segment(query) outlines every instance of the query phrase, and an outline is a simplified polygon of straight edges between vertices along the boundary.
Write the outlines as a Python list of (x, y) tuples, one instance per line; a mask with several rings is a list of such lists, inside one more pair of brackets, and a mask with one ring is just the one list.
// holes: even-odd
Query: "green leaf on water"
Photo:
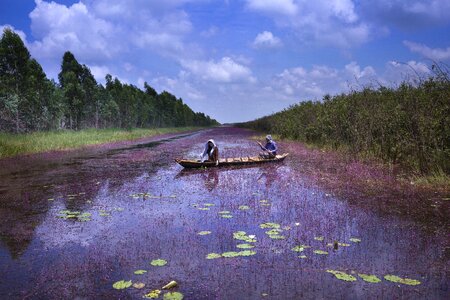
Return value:
[(314, 250), (313, 253), (320, 255), (328, 255), (328, 252), (321, 250)]
[(301, 256), (297, 256), (302, 259), (306, 259), (308, 257), (305, 255), (299, 255)]
[(321, 241), (325, 240), (324, 239), (324, 237), (322, 236), (317, 236), (319, 237), (314, 237), (314, 240)]
[(165, 294), (164, 293), (163, 298), (165, 300), (182, 300), (184, 296), (183, 295), (182, 293), (178, 292), (169, 292)]
[(259, 227), (263, 229), (270, 228), (276, 228), (274, 229), (280, 228), (280, 225), (276, 223), (272, 223), (268, 222), (269, 223), (265, 223), (258, 225), (261, 226)]
[(359, 274), (357, 275), (365, 281), (371, 283), (378, 283), (382, 281), (375, 275), (365, 274), (364, 274)]
[(268, 200), (261, 200), (258, 202), (263, 203), (268, 203)]
[(356, 243), (362, 242), (361, 241), (361, 239), (357, 238), (350, 238), (350, 241)]
[(144, 295), (144, 298), (150, 299), (154, 299), (158, 298), (161, 292), (160, 290), (153, 290), (151, 291), (147, 294)]
[(163, 259), (154, 259), (156, 260), (152, 260), (150, 264), (153, 266), (163, 266), (167, 264), (167, 261)]
[(206, 207), (199, 207), (196, 209), (204, 211), (210, 210), (210, 208)]
[(233, 238), (238, 240), (242, 240), (248, 243), (252, 243), (257, 241), (256, 240), (254, 236), (247, 236), (246, 232), (242, 231), (238, 231), (233, 233)]
[(249, 250), (246, 250), (238, 252), (239, 256), (251, 256), (256, 254), (256, 251)]
[(240, 210), (249, 210), (250, 208), (251, 207), (244, 205), (242, 205), (237, 208)]
[(233, 218), (233, 216), (231, 215), (221, 215), (222, 218), (228, 218), (226, 219)]
[(417, 280), (407, 278), (403, 278), (393, 275), (385, 275), (384, 278), (389, 281), (397, 283), (399, 283), (407, 285), (417, 285), (421, 284), (421, 282)]
[(122, 281), (118, 281), (113, 284), (113, 288), (116, 289), (124, 289), (128, 288), (132, 285), (132, 281), (130, 279), (129, 281), (121, 280)]
[(276, 229), (271, 229), (271, 230), (264, 232), (268, 235), (277, 235), (283, 231), (284, 230), (278, 229), (274, 228)]
[(246, 243), (242, 243), (244, 244), (238, 244), (236, 247), (240, 249), (250, 249), (255, 247), (256, 246)]
[(290, 250), (297, 252), (302, 252), (306, 249), (311, 247), (310, 246), (304, 245), (298, 245), (296, 246)]
[(110, 216), (112, 216), (108, 213), (102, 212), (98, 214), (100, 215), (99, 216), (105, 217)]
[(145, 270), (137, 270), (133, 272), (135, 273), (133, 274), (139, 275), (141, 275), (148, 272)]
[(215, 204), (209, 203), (205, 203), (204, 206), (206, 207), (210, 207), (215, 206)]
[(218, 212), (218, 214), (231, 214), (231, 212), (229, 211), (225, 211), (227, 210)]
[(344, 281), (348, 281), (352, 282), (357, 280), (357, 278), (344, 272), (333, 270), (326, 270), (326, 272), (333, 274), (336, 278)]
[(222, 256), (228, 258), (240, 256), (239, 252), (231, 251), (230, 252), (226, 252), (222, 253)]
[(198, 235), (206, 235), (211, 234), (211, 231), (202, 231), (198, 232)]
[(145, 287), (145, 284), (140, 282), (136, 283), (133, 283), (133, 287), (139, 289), (141, 289)]
[(209, 253), (208, 255), (207, 253), (206, 259), (212, 259), (221, 258), (222, 256), (221, 254), (215, 253)]
[(270, 206), (272, 205), (267, 203), (262, 203), (264, 204), (261, 204), (261, 206), (267, 206), (265, 207)]
[(284, 238), (286, 237), (281, 235), (275, 234), (273, 235), (269, 235), (268, 234), (269, 238), (276, 240), (286, 239)]

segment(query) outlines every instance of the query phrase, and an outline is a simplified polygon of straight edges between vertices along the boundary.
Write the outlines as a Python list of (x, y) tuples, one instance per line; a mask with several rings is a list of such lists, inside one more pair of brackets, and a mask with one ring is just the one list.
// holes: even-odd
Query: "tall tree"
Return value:
[(25, 100), (28, 71), (28, 65), (30, 58), (30, 54), (20, 37), (10, 29), (6, 28), (3, 33), (0, 44), (0, 113), (6, 124), (1, 124), (11, 130), (11, 123), (14, 127), (14, 131), (19, 132), (23, 126), (21, 116)]

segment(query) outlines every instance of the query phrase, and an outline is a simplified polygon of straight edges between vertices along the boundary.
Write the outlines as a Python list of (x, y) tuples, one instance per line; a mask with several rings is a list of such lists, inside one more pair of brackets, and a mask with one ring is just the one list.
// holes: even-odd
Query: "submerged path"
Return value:
[[(420, 191), (411, 184), (397, 181), (379, 167), (362, 164), (332, 153), (308, 149), (295, 142), (279, 142), (281, 151), (291, 153), (284, 163), (255, 166), (185, 171), (173, 161), (179, 157), (197, 157), (207, 139), (214, 138), (219, 146), (221, 155), (228, 157), (254, 155), (260, 152), (251, 136), (255, 133), (241, 129), (221, 127), (194, 133), (156, 137), (144, 142), (50, 155), (40, 155), (0, 161), (0, 299), (7, 299), (138, 299), (174, 279), (179, 285), (170, 291), (181, 293), (185, 299), (318, 299), (366, 298), (444, 299), (449, 297), (449, 198), (429, 191)], [(121, 290), (113, 289), (113, 284), (122, 280), (137, 284)], [(163, 290), (158, 299), (180, 296)]]

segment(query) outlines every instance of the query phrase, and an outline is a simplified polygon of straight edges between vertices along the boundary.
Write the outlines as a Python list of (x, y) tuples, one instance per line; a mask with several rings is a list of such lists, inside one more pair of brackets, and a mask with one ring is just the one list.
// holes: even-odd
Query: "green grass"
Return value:
[(0, 158), (11, 157), (19, 155), (44, 152), (58, 150), (65, 150), (81, 148), (85, 146), (102, 144), (112, 142), (138, 139), (144, 137), (148, 137), (168, 133), (175, 133), (197, 129), (194, 127), (180, 127), (177, 128), (135, 129), (128, 130), (120, 129), (88, 129), (79, 131), (63, 130), (59, 131), (39, 132), (24, 134), (18, 134), (0, 133)]

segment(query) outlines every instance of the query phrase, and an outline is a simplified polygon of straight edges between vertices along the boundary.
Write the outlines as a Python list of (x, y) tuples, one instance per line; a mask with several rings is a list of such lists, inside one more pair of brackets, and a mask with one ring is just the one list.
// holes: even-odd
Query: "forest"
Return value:
[(282, 138), (287, 138), (301, 141), (317, 146), (343, 150), (356, 154), (379, 158), (388, 163), (401, 166), (408, 170), (425, 174), (450, 174), (450, 85), (448, 68), (444, 65), (433, 64), (431, 68), (433, 72), (431, 77), (418, 79), (413, 82), (404, 82), (395, 87), (367, 88), (333, 96), (327, 95), (320, 101), (305, 101), (292, 106), (280, 112), (245, 123), (240, 124), (240, 126), (254, 129), (278, 135)]
[(0, 41), (0, 131), (18, 133), (64, 129), (77, 130), (89, 128), (149, 128), (195, 126), (207, 126), (218, 125), (217, 121), (200, 112), (195, 112), (179, 98), (166, 91), (159, 93), (145, 82), (144, 91), (133, 85), (123, 83), (117, 78), (107, 75), (105, 85), (98, 83), (92, 74), (88, 66), (79, 63), (73, 54), (67, 50), (62, 59), (61, 70), (58, 76), (58, 82), (48, 79), (40, 64), (31, 55), (18, 34), (7, 28), (4, 31)]

